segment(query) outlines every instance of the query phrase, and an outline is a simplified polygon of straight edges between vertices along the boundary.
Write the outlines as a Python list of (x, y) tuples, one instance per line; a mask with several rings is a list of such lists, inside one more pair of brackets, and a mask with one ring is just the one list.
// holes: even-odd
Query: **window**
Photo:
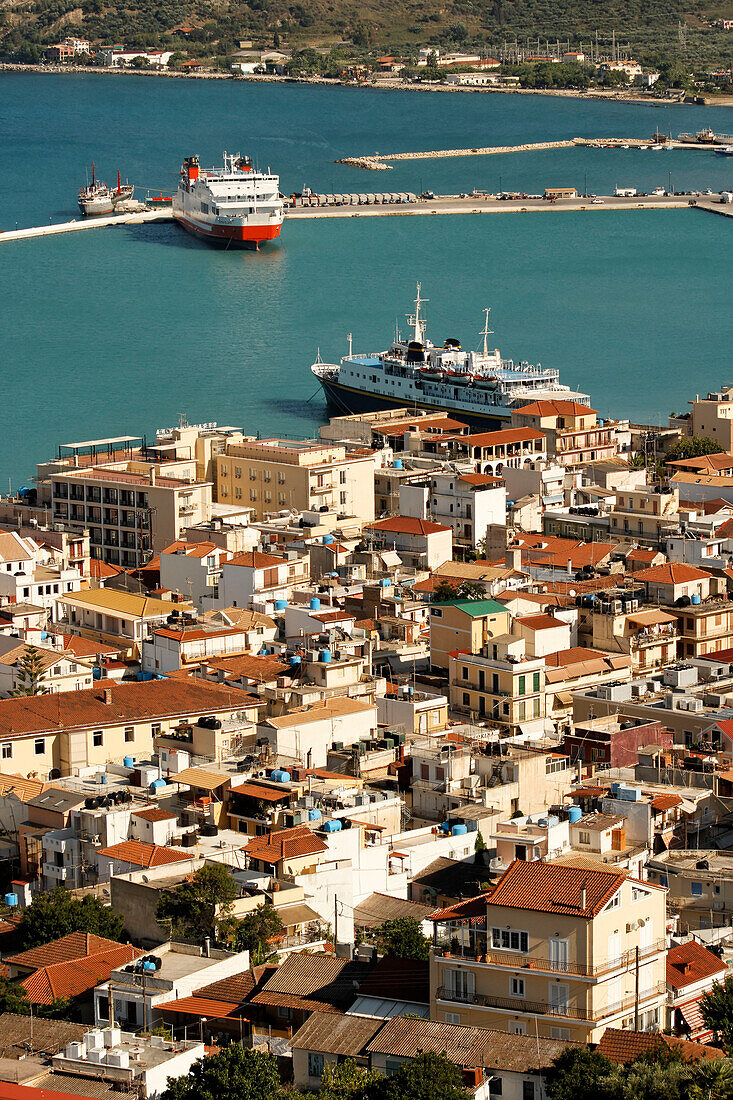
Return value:
[(579, 831), (579, 843), (583, 845), (590, 845), (591, 840), (589, 832), (585, 831)]
[(494, 927), (491, 931), (492, 937), (492, 947), (499, 949), (517, 951), (524, 953), (528, 952), (528, 932)]
[(697, 897), (702, 896), (702, 882), (691, 882), (691, 895)]
[(161, 723), (153, 723), (151, 726), (151, 734), (153, 738), (161, 734)]
[(538, 692), (540, 689), (540, 673), (536, 671), (533, 675), (533, 692)]
[(431, 611), (431, 616), (438, 618), (442, 617), (442, 609), (432, 608)]
[(461, 675), (462, 675), (462, 679), (467, 680), (469, 677), (469, 671), (467, 666), (462, 666), (462, 670)]
[(608, 903), (605, 908), (606, 911), (620, 907), (620, 891), (617, 891), (615, 895), (611, 899)]
[(278, 1016), (286, 1019), (290, 1019), (292, 1015), (292, 1009), (288, 1006), (278, 1006)]
[(93, 747), (102, 747), (103, 743), (103, 733), (100, 729), (93, 732)]
[(324, 1065), (324, 1058), (322, 1053), (317, 1053), (309, 1052), (308, 1057), (308, 1073), (309, 1077), (320, 1079), (323, 1073)]
[(133, 742), (135, 738), (134, 737), (134, 727), (126, 727), (124, 730), (124, 741), (127, 743)]
[(520, 695), (524, 695), (526, 690), (526, 676), (522, 675), (518, 677), (518, 684), (517, 693)]
[(396, 1075), (401, 1068), (402, 1064), (400, 1061), (391, 1060), (387, 1059), (385, 1066), (386, 1076), (390, 1077)]
[(2, 759), (12, 759), (12, 743), (2, 743)]
[(525, 982), (523, 978), (512, 977), (511, 982), (511, 992), (512, 996), (524, 997), (525, 993)]
[(566, 1041), (570, 1041), (570, 1032), (568, 1028), (555, 1027), (551, 1027), (551, 1038)]
[(470, 706), (470, 694), (467, 692), (462, 692), (462, 706)]
[(43, 755), (45, 750), (45, 743), (42, 738), (34, 741), (34, 751), (35, 755)]
[(522, 1100), (534, 1100), (535, 1094), (535, 1083), (530, 1080), (523, 1080), (523, 1087)]
[(489, 1095), (493, 1097), (502, 1097), (502, 1090), (503, 1082), (501, 1077), (492, 1076), (489, 1082)]
[(445, 1015), (445, 1023), (455, 1025), (460, 1025), (461, 1021), (461, 1017), (459, 1013), (455, 1013), (447, 1012)]

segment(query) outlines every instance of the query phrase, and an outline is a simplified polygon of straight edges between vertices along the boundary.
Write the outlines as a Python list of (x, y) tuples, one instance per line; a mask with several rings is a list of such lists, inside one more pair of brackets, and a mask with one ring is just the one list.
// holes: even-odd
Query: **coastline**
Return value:
[(685, 97), (648, 96), (615, 90), (606, 92), (600, 90), (505, 88), (413, 83), (399, 80), (388, 80), (358, 83), (341, 81), (324, 77), (290, 77), (271, 74), (263, 75), (236, 76), (226, 72), (192, 72), (102, 68), (94, 66), (30, 65), (0, 61), (0, 72), (47, 75), (68, 75), (133, 76), (191, 80), (226, 80), (244, 84), (271, 83), (317, 85), (355, 90), (392, 91), (406, 91), (428, 93), (508, 95), (533, 95), (638, 105), (668, 106), (677, 105), (712, 106), (733, 106), (733, 96), (703, 97), (701, 102), (692, 103)]

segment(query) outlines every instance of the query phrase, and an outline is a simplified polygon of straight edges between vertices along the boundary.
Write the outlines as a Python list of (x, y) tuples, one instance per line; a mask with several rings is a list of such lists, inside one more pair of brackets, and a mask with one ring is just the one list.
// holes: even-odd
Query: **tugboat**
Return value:
[(239, 154), (228, 154), (224, 151), (222, 168), (202, 169), (197, 156), (187, 156), (181, 169), (179, 185), (172, 203), (173, 217), (185, 230), (212, 243), (232, 247), (258, 249), (261, 243), (275, 239), (280, 235), (284, 214), (284, 204), (279, 192), (279, 176), (254, 170), (250, 158)]
[(94, 162), (91, 167), (92, 173), (91, 183), (80, 189), (78, 197), (78, 204), (81, 211), (85, 216), (99, 216), (113, 213), (114, 205), (111, 192), (107, 185), (97, 179)]

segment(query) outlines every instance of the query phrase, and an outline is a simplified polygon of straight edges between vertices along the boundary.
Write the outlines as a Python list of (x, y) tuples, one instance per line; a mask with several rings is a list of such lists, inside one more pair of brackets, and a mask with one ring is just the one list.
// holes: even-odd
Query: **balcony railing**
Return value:
[[(599, 1022), (613, 1017), (624, 1011), (637, 1005), (636, 994), (630, 994), (618, 1001), (605, 1005), (593, 1006), (573, 1005), (567, 1002), (559, 1003), (530, 1000), (520, 997), (510, 997), (457, 990), (450, 987), (443, 986), (438, 989), (437, 996), (439, 1000), (541, 1016), (548, 1016), (592, 1022)], [(640, 991), (638, 998), (639, 1005), (654, 997), (666, 992), (666, 981), (661, 981), (646, 989)]]
[[(629, 950), (618, 956), (595, 963), (580, 962), (542, 957), (515, 952), (489, 949), (483, 950), (480, 942), (473, 945), (459, 944), (457, 951), (454, 939), (450, 948), (445, 944), (438, 944), (436, 952), (439, 956), (441, 950), (450, 950), (450, 957), (467, 959), (490, 966), (505, 966), (514, 970), (521, 969), (562, 973), (584, 977), (596, 977), (620, 968), (627, 969), (633, 966), (636, 960), (636, 949)], [(666, 950), (666, 941), (661, 939), (639, 948), (639, 961), (644, 960), (655, 954)], [(486, 934), (477, 933), (480, 938)]]

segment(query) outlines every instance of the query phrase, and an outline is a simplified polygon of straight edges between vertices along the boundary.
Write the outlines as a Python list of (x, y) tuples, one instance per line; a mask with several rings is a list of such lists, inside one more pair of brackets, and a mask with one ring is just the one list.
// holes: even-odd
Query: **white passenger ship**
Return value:
[(436, 346), (426, 339), (426, 322), (419, 311), (426, 300), (421, 298), (421, 287), (418, 283), (414, 313), (407, 316), (412, 330), (411, 338), (402, 339), (399, 333), (388, 351), (365, 354), (352, 354), (352, 337), (349, 333), (349, 354), (341, 359), (339, 364), (325, 363), (318, 357), (311, 369), (323, 388), (329, 406), (342, 415), (394, 407), (450, 411), (470, 423), (489, 428), (507, 423), (513, 409), (540, 399), (562, 399), (590, 405), (590, 397), (560, 384), (557, 370), (502, 359), (499, 349), (489, 350), (489, 309), (485, 310), (482, 351), (464, 351), (459, 340), (447, 339), (443, 346)]
[(223, 168), (202, 169), (197, 156), (186, 157), (181, 169), (179, 185), (172, 204), (173, 217), (187, 231), (215, 244), (258, 249), (261, 244), (279, 237), (283, 220), (284, 205), (279, 193), (279, 176), (254, 170), (249, 157), (223, 152)]

